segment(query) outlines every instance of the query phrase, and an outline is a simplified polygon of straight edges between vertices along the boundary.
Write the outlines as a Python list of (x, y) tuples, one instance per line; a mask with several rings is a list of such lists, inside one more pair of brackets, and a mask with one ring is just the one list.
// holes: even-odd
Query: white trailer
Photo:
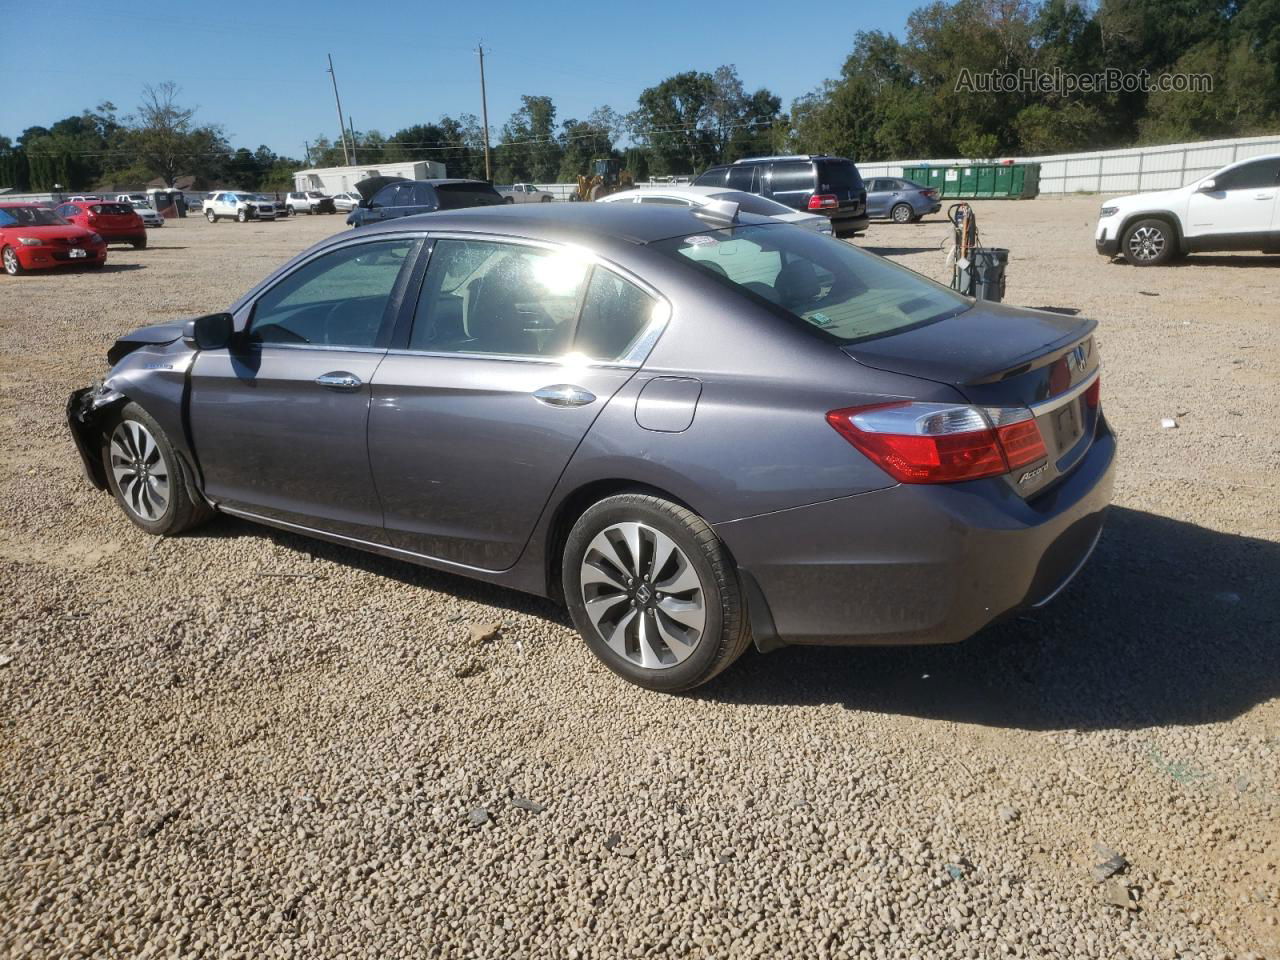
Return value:
[(412, 180), (438, 179), (447, 177), (445, 166), (439, 162), (424, 160), (361, 166), (351, 166), (308, 169), (294, 172), (295, 191), (316, 190), (328, 195), (353, 191), (358, 182), (373, 176), (397, 176)]

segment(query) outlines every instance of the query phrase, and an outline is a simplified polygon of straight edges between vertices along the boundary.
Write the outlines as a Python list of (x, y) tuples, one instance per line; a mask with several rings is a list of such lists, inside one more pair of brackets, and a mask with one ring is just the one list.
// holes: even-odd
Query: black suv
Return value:
[(791, 155), (742, 159), (730, 165), (712, 166), (693, 180), (694, 185), (723, 187), (763, 195), (794, 209), (826, 215), (831, 219), (835, 237), (850, 237), (864, 231), (868, 224), (865, 187), (856, 165), (847, 158), (812, 155)]
[(429, 212), (479, 206), (505, 204), (505, 198), (487, 181), (456, 179), (411, 180), (397, 177), (376, 176), (359, 182), (354, 186), (362, 198), (359, 206), (352, 210), (346, 224), (356, 227), (395, 218)]

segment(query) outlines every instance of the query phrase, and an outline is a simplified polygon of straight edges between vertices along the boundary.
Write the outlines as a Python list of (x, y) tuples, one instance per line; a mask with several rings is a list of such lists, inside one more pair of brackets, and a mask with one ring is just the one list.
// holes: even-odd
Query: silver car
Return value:
[(833, 234), (831, 220), (825, 216), (798, 211), (765, 197), (743, 191), (726, 189), (722, 187), (684, 185), (672, 183), (651, 187), (644, 187), (622, 191), (605, 196), (596, 201), (606, 203), (633, 203), (697, 208), (705, 206), (713, 200), (729, 201), (737, 204), (742, 212), (769, 217), (826, 235)]
[(718, 675), (750, 645), (954, 643), (1014, 609), (1046, 603), (1079, 571), (1100, 535), (1111, 490), (1116, 444), (1102, 411), (1093, 321), (973, 300), (846, 243), (718, 204), (706, 209), (595, 203), (494, 205), (396, 219), (330, 237), (278, 269), (221, 313), (139, 329), (110, 348), (106, 379), (71, 395), (67, 417), (91, 484), (112, 493), (131, 522), (153, 535), (178, 535), (219, 512), (565, 602), (586, 644), (605, 665), (632, 682), (663, 691), (685, 690)]

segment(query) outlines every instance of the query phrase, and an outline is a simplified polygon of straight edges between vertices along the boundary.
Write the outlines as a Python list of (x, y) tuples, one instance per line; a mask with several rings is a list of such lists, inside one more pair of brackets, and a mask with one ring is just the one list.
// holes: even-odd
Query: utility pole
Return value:
[(484, 61), (483, 46), (481, 42), (478, 46), (482, 100), (482, 114), (485, 172), (485, 179), (491, 180), (490, 150), (489, 137), (489, 128), (487, 116), (487, 98), (485, 86)]
[(333, 67), (331, 54), (328, 54), (328, 71), (332, 79), (339, 122), (340, 135), (342, 139), (344, 161), (347, 165), (351, 165), (351, 159), (348, 151), (346, 133), (343, 121), (343, 116), (335, 73)]
[(304, 141), (305, 161), (307, 166), (310, 166), (311, 162), (309, 141)]
[(348, 125), (350, 132), (351, 141), (352, 161), (352, 165), (358, 165), (357, 144), (353, 122), (350, 114), (348, 114)]

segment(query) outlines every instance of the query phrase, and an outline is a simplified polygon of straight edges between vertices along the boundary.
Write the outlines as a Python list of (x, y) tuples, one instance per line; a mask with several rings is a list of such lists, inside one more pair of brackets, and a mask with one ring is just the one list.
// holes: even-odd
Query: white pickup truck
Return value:
[(509, 187), (497, 187), (498, 193), (504, 197), (507, 203), (551, 202), (555, 196), (549, 192), (538, 189), (535, 185), (527, 183), (516, 183)]

